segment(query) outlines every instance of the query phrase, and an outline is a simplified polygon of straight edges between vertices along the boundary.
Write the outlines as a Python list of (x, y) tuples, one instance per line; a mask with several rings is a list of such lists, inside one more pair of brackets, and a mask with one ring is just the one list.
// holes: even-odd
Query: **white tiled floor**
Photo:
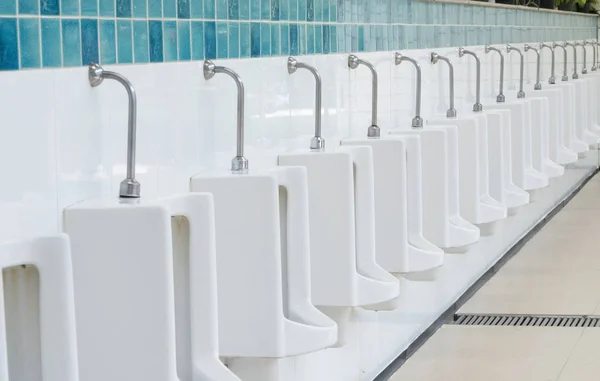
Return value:
[[(600, 176), (595, 176), (573, 200), (550, 221), (538, 234), (463, 306), (460, 312), (473, 313), (579, 315), (600, 315)], [(474, 326), (449, 326), (441, 328), (390, 380), (395, 381), (600, 381), (600, 328), (500, 327)]]

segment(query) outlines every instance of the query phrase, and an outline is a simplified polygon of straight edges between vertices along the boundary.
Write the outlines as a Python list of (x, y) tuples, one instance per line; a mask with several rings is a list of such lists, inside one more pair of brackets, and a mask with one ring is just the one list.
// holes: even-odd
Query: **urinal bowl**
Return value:
[(530, 99), (532, 102), (532, 128), (531, 132), (532, 154), (532, 166), (538, 171), (546, 175), (550, 179), (564, 175), (564, 168), (554, 162), (550, 158), (550, 110), (560, 107), (558, 100), (558, 89), (553, 89), (545, 92), (535, 91), (533, 95)]
[(600, 135), (593, 132), (593, 128), (595, 128), (591, 110), (589, 109), (590, 93), (593, 92), (591, 88), (593, 86), (597, 86), (595, 79), (591, 78), (586, 75), (582, 75), (578, 80), (574, 80), (573, 83), (575, 85), (578, 101), (576, 104), (577, 110), (577, 118), (576, 133), (578, 138), (583, 141), (591, 147), (598, 143), (600, 140)]
[(563, 91), (563, 99), (565, 100), (563, 108), (564, 120), (562, 126), (562, 136), (563, 144), (573, 152), (580, 156), (589, 150), (589, 145), (577, 136), (577, 126), (580, 121), (581, 123), (577, 105), (580, 99), (582, 93), (575, 84), (574, 82), (561, 82), (551, 86), (564, 90)]

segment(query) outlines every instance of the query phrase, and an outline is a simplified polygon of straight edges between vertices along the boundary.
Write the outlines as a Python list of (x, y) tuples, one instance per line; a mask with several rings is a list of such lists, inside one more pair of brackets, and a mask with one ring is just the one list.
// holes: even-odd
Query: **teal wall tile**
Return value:
[(287, 24), (281, 24), (280, 27), (280, 45), (281, 55), (285, 56), (290, 54), (289, 43), (289, 25)]
[(191, 8), (190, 0), (177, 0), (177, 18), (182, 19), (188, 19), (190, 18)]
[(20, 18), (19, 23), (20, 57), (21, 68), (37, 68), (41, 67), (40, 48), (40, 42), (39, 38), (40, 32), (40, 23), (38, 19), (34, 18)]
[(290, 55), (298, 55), (299, 53), (299, 40), (298, 25), (296, 24), (290, 24), (289, 27), (289, 37), (290, 51)]
[(250, 1), (252, 0), (238, 0), (238, 5), (239, 13), (238, 11), (239, 16), (239, 20), (249, 20), (250, 18)]
[(178, 37), (177, 39), (178, 43), (178, 59), (181, 61), (186, 61), (191, 59), (191, 29), (189, 21), (178, 21), (177, 25)]
[(203, 26), (202, 22), (191, 21), (191, 33), (192, 55), (192, 60), (204, 60), (204, 43)]
[(329, 22), (330, 20), (330, 0), (321, 0), (322, 2), (321, 6), (322, 8), (322, 20), (325, 22)]
[(317, 24), (316, 26), (315, 24), (315, 53), (320, 54), (324, 53), (323, 52), (323, 27), (321, 24)]
[(211, 0), (204, 0), (204, 18), (207, 19), (214, 19), (216, 15), (215, 6), (215, 2)]
[(114, 17), (115, 15), (115, 0), (99, 0), (99, 15), (103, 17)]
[(322, 45), (323, 53), (328, 55), (331, 51), (330, 42), (330, 26), (328, 25), (323, 25), (322, 36)]
[(166, 21), (165, 19), (163, 29), (163, 41), (164, 61), (169, 62), (178, 61), (178, 38), (177, 25), (176, 21)]
[(303, 55), (308, 53), (307, 31), (307, 25), (305, 24), (299, 24), (299, 50), (301, 51), (298, 53)]
[(260, 57), (261, 53), (261, 28), (260, 23), (251, 23), (250, 40), (250, 57)]
[(81, 44), (82, 64), (87, 65), (91, 63), (99, 63), (98, 29), (98, 21), (94, 19), (81, 19)]
[(270, 24), (268, 23), (261, 23), (261, 56), (270, 56), (271, 54), (271, 37)]
[(261, 18), (261, 8), (260, 6), (261, 4), (259, 0), (250, 0), (250, 19), (253, 20), (260, 20)]
[(285, 21), (289, 20), (290, 0), (279, 0), (279, 19), (283, 21)]
[(228, 0), (228, 19), (231, 20), (238, 20), (239, 18), (239, 0)]
[(280, 26), (277, 24), (271, 24), (270, 26), (271, 32), (270, 30), (270, 35), (271, 49), (270, 54), (273, 56), (277, 56), (281, 54), (280, 51)]
[(133, 17), (136, 18), (146, 18), (147, 16), (147, 4), (146, 0), (133, 0), (133, 6), (132, 4), (133, 10)]
[(203, 6), (203, 0), (190, 0), (190, 18), (195, 19), (199, 19), (203, 18), (204, 13)]
[(79, 14), (79, 1), (77, 0), (62, 0), (61, 3), (60, 7), (61, 15), (66, 16), (78, 16)]
[(251, 34), (250, 29), (250, 23), (240, 23), (240, 57), (245, 58), (250, 57), (250, 52), (251, 48), (250, 37)]
[(128, 64), (129, 63), (133, 63), (133, 33), (132, 22), (129, 20), (117, 20), (117, 43), (118, 63)]
[(300, 21), (307, 21), (307, 0), (297, 0), (298, 2), (298, 16), (297, 20)]
[[(80, 0), (81, 12), (82, 16), (97, 16), (98, 14), (98, 5), (97, 0)], [(30, 0), (25, 0), (28, 1)]]
[(289, 0), (289, 20), (293, 21), (297, 21), (298, 19), (299, 5), (299, 0)]
[(0, 14), (5, 15), (16, 15), (17, 13), (17, 1), (0, 1)]
[(149, 47), (148, 26), (146, 21), (133, 21), (133, 28), (134, 36), (133, 34), (134, 52), (134, 63), (144, 63), (149, 62)]
[(16, 18), (0, 18), (0, 53), (0, 71), (5, 70), (19, 70), (19, 60), (17, 22)]
[(158, 21), (149, 21), (148, 24), (149, 48), (149, 54), (150, 62), (163, 62), (164, 58), (163, 43), (163, 28), (162, 21)]
[(216, 28), (216, 22), (204, 22), (204, 46), (205, 50), (204, 54), (206, 59), (215, 59), (217, 56)]
[(162, 18), (162, 14), (163, 10), (162, 1), (160, 0), (147, 0), (147, 7), (148, 17), (151, 18)]
[(261, 7), (261, 19), (264, 20), (270, 20), (271, 16), (271, 0), (253, 0), (257, 2), (260, 1)]
[(314, 2), (317, 0), (306, 0), (306, 21), (312, 22), (310, 21), (315, 21), (315, 6)]
[(306, 53), (309, 54), (315, 54), (315, 26), (313, 25), (307, 25), (307, 48)]
[(62, 42), (63, 62), (63, 66), (67, 67), (72, 66), (82, 66), (80, 46), (81, 43), (80, 38), (80, 29), (79, 20), (75, 19), (64, 19), (61, 21), (62, 27)]
[(61, 50), (60, 25), (60, 20), (57, 18), (46, 18), (41, 20), (42, 51), (42, 67), (60, 67), (62, 64)]
[(101, 45), (100, 54), (100, 60), (102, 64), (112, 64), (116, 63), (116, 43), (115, 22), (112, 20), (100, 20), (100, 47)]
[(360, 52), (364, 52), (366, 48), (365, 44), (366, 45), (369, 46), (368, 45), (368, 43), (366, 44), (365, 43), (365, 26), (361, 25), (358, 28), (358, 44), (357, 51)]
[(59, 0), (40, 0), (40, 13), (45, 16), (56, 16), (60, 15), (60, 11)]
[(228, 0), (216, 0), (216, 18), (219, 20), (227, 20), (228, 16)]
[[(19, 14), (30, 15), (38, 15), (40, 11), (39, 10), (39, 0), (18, 0), (18, 12)], [(10, 6), (11, 10), (14, 7)], [(1, 3), (5, 1), (5, 0), (1, 1), (0, 2)], [(11, 12), (7, 12), (8, 15)]]
[(228, 36), (229, 40), (228, 42), (229, 50), (228, 54), (229, 58), (240, 58), (240, 41), (239, 37), (240, 29), (240, 24), (237, 22), (232, 22), (228, 24), (229, 31)]
[(162, 0), (163, 4), (163, 17), (166, 18), (175, 18), (177, 15), (177, 6), (176, 4), (177, 0)]
[(272, 21), (276, 21), (280, 20), (280, 0), (271, 0), (271, 19)]
[(228, 28), (227, 23), (223, 22), (217, 22), (217, 58), (223, 59), (224, 58), (228, 58)]

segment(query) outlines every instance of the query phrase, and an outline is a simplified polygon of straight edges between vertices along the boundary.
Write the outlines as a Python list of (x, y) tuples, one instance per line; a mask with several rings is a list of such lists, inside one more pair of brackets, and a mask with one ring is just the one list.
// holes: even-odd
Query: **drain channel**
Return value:
[(455, 314), (453, 325), (480, 326), (517, 326), (540, 327), (593, 327), (600, 328), (600, 316), (574, 316), (558, 315), (554, 316), (542, 315), (518, 315), (502, 314), (498, 315), (492, 314)]

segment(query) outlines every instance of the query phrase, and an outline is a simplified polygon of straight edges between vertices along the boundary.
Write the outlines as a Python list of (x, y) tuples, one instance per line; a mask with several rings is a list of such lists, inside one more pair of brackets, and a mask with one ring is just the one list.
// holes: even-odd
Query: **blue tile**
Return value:
[(289, 20), (293, 21), (297, 21), (298, 20), (299, 4), (299, 0), (289, 0)]
[(322, 45), (323, 53), (325, 54), (329, 54), (331, 50), (330, 47), (330, 26), (328, 25), (323, 25), (322, 40)]
[(191, 59), (191, 40), (190, 36), (191, 32), (190, 23), (189, 21), (178, 21), (177, 25), (178, 35), (177, 42), (178, 40), (178, 59), (181, 61), (186, 61)]
[(337, 47), (337, 28), (335, 25), (331, 25), (330, 28), (330, 53), (334, 53), (334, 54), (338, 52)]
[(358, 28), (358, 52), (364, 52), (365, 50), (365, 39), (364, 26), (360, 25)]
[(163, 10), (162, 1), (160, 0), (147, 0), (148, 16), (150, 18), (162, 18), (162, 14)]
[(112, 64), (116, 63), (116, 43), (115, 22), (112, 20), (100, 20), (99, 29), (100, 27), (100, 58), (102, 64)]
[(19, 68), (18, 44), (17, 21), (15, 18), (0, 18), (0, 70), (18, 70)]
[(298, 29), (299, 35), (299, 54), (303, 55), (307, 54), (308, 50), (307, 45), (307, 25), (305, 24), (299, 24), (299, 31)]
[(238, 5), (239, 12), (238, 10), (239, 17), (237, 17), (241, 20), (249, 20), (250, 18), (250, 0), (237, 0), (238, 4)]
[(118, 58), (118, 62), (121, 64), (133, 63), (133, 49), (132, 28), (132, 24), (130, 20), (117, 20), (117, 38)]
[(240, 58), (246, 58), (250, 57), (251, 44), (250, 43), (250, 23), (240, 23)]
[(240, 54), (240, 43), (239, 38), (240, 24), (236, 22), (232, 22), (228, 24), (229, 30), (229, 35), (228, 33), (229, 42), (228, 40), (229, 49), (228, 58), (239, 58)]
[(136, 18), (146, 18), (147, 16), (147, 5), (146, 0), (133, 0), (133, 17)]
[[(103, 17), (115, 17), (115, 0), (99, 0), (99, 15)], [(119, 1), (121, 0), (116, 0)]]
[(19, 36), (20, 44), (21, 68), (39, 68), (41, 65), (39, 35), (40, 31), (39, 26), (39, 20), (36, 18), (23, 18), (19, 20)]
[(193, 21), (191, 24), (192, 53), (192, 60), (204, 60), (204, 43), (203, 26), (202, 22)]
[(266, 23), (261, 23), (261, 56), (263, 57), (272, 55), (271, 54), (271, 39), (270, 24)]
[(280, 0), (271, 0), (271, 20), (275, 21), (279, 21), (280, 19)]
[[(98, 14), (97, 4), (97, 0), (80, 0), (81, 12), (82, 16), (97, 16)], [(22, 1), (31, 1), (29, 0), (19, 0)]]
[(228, 28), (226, 22), (217, 22), (217, 58), (221, 59), (228, 58)]
[(298, 21), (307, 21), (307, 0), (297, 0), (298, 2)]
[(310, 22), (315, 20), (315, 8), (314, 10), (315, 3), (314, 5), (315, 0), (307, 0), (306, 16), (306, 20)]
[(280, 45), (281, 55), (289, 55), (289, 25), (287, 24), (281, 24), (280, 27)]
[[(330, 0), (321, 0), (322, 2), (322, 20), (325, 22), (329, 22), (330, 20)], [(334, 1), (336, 0), (331, 0)]]
[[(63, 67), (74, 66), (81, 66), (80, 36), (81, 36), (79, 24), (79, 20), (73, 19), (62, 19), (62, 41), (63, 63)], [(21, 49), (24, 47), (21, 44)]]
[(91, 63), (99, 63), (98, 40), (98, 27), (97, 20), (93, 19), (81, 19), (81, 44), (82, 64), (87, 65)]
[(203, 0), (190, 0), (190, 18), (195, 19), (199, 19), (203, 18), (204, 11), (203, 8)]
[[(60, 13), (59, 0), (40, 0), (40, 11), (41, 15), (48, 16), (56, 16), (60, 15)], [(2, 0), (5, 1), (7, 0)]]
[(149, 56), (150, 62), (163, 62), (164, 58), (163, 49), (163, 38), (162, 21), (149, 21), (148, 24), (149, 46)]
[(216, 0), (216, 10), (217, 16), (215, 17), (219, 20), (227, 20), (228, 16), (228, 0)]
[(313, 0), (314, 4), (314, 20), (318, 22), (323, 21), (323, 17), (322, 0)]
[[(39, 7), (40, 1), (38, 0), (18, 0), (18, 13), (20, 14), (35, 15), (39, 14)], [(6, 0), (2, 0), (0, 3), (2, 2), (6, 2)], [(12, 3), (12, 0), (7, 1)]]
[[(340, 22), (344, 22), (345, 20), (345, 4), (344, 0), (337, 0), (336, 7), (336, 15), (335, 17), (336, 21)], [(393, 2), (396, 3), (400, 3), (398, 2)]]
[(61, 50), (60, 27), (60, 23), (59, 19), (51, 18), (46, 19), (42, 19), (41, 22), (42, 48), (42, 67), (59, 67), (62, 65)]
[(320, 54), (324, 53), (323, 52), (323, 36), (322, 25), (318, 24), (316, 25), (315, 26), (315, 53)]
[(215, 19), (215, 14), (216, 16), (215, 9), (215, 2), (211, 0), (204, 0), (204, 18), (207, 19)]
[(208, 59), (215, 59), (217, 55), (216, 30), (216, 22), (204, 22), (204, 36), (205, 58)]
[(251, 42), (250, 49), (251, 57), (260, 57), (261, 53), (260, 48), (261, 50), (261, 40), (260, 36), (261, 32), (261, 28), (260, 23), (251, 23), (251, 37), (250, 35)]
[(176, 21), (164, 21), (163, 35), (164, 57), (164, 61), (167, 62), (178, 61), (178, 38), (177, 25)]
[(250, 19), (253, 20), (260, 20), (261, 16), (260, 5), (260, 0), (250, 0)]
[(190, 17), (190, 0), (177, 0), (177, 17), (181, 19), (189, 19)]
[(271, 39), (271, 54), (272, 56), (276, 56), (280, 55), (280, 29), (278, 24), (271, 24), (270, 41)]
[(17, 7), (16, 6), (17, 2), (15, 1), (0, 1), (0, 14), (5, 15), (16, 15), (17, 11)]
[(279, 19), (283, 21), (288, 21), (289, 17), (290, 0), (279, 0)]
[(231, 20), (238, 20), (239, 18), (239, 0), (228, 0), (228, 19)]
[(134, 32), (134, 36), (133, 40), (134, 44), (134, 63), (145, 63), (149, 62), (149, 51), (148, 26), (146, 21), (134, 21), (133, 24)]
[(177, 9), (176, 0), (162, 0), (163, 4), (163, 17), (166, 18), (175, 18), (177, 14)]
[(337, 16), (338, 12), (337, 7), (337, 0), (328, 0), (330, 1), (329, 5), (330, 5), (329, 17), (329, 21), (332, 22), (336, 22), (337, 20)]
[(61, 3), (61, 15), (66, 16), (79, 16), (79, 0), (62, 0)]
[(299, 53), (299, 44), (298, 25), (296, 24), (290, 24), (289, 27), (289, 37), (290, 51), (290, 55), (298, 55)]
[[(271, 14), (271, 1), (269, 0), (260, 0), (261, 5), (261, 19), (264, 20), (270, 20)], [(259, 0), (253, 0), (258, 2)]]
[[(116, 14), (118, 18), (131, 18), (132, 16), (132, 0), (116, 0)], [(112, 1), (114, 0), (109, 0)]]

